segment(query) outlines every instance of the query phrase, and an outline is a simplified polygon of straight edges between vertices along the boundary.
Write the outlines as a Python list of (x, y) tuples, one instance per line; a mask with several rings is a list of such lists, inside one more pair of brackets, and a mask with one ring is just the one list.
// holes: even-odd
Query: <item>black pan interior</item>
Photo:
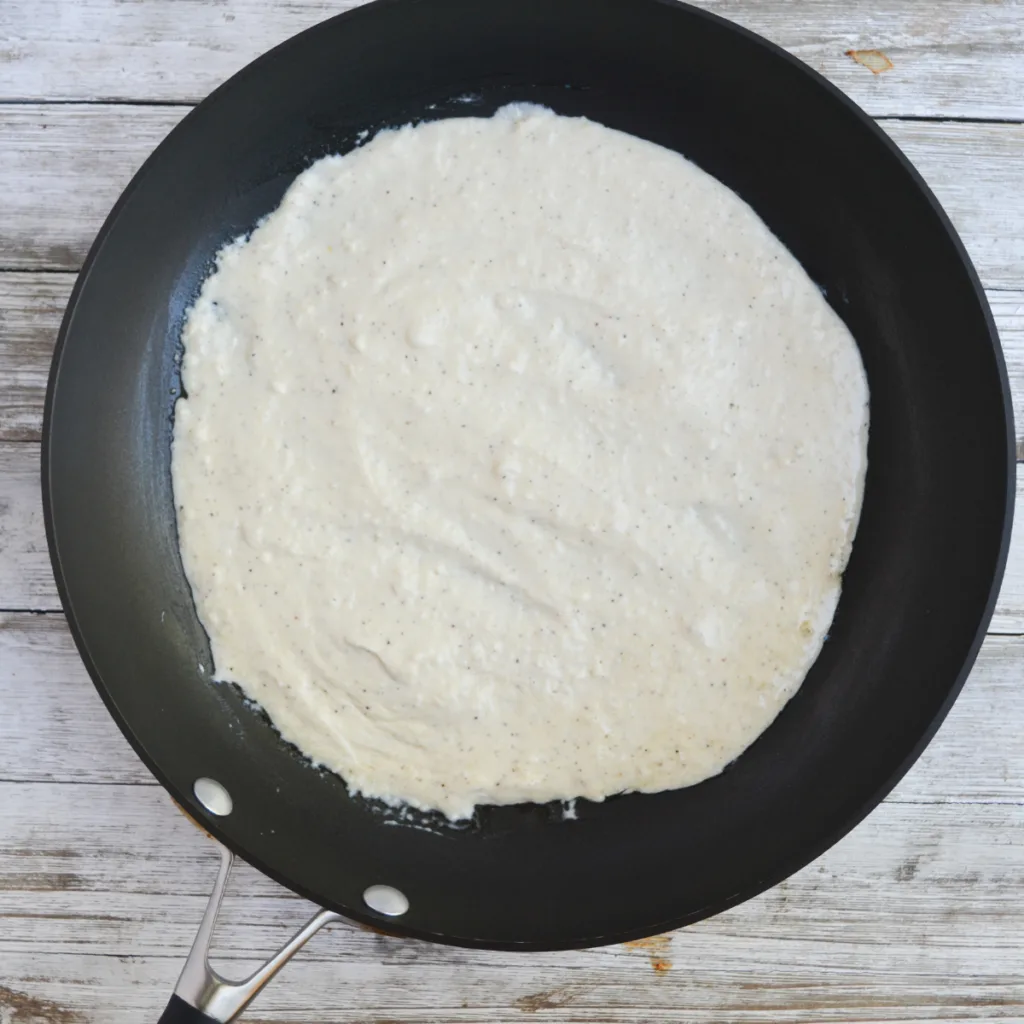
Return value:
[[(48, 397), (43, 476), (49, 538), (58, 583), (84, 661), (126, 735), (170, 792), (247, 860), (319, 903), (372, 923), (360, 894), (372, 882), (396, 885), (412, 905), (393, 930), (457, 944), (525, 948), (572, 947), (624, 939), (695, 921), (759, 892), (816, 857), (876, 804), (912, 762), (949, 708), (974, 658), (1002, 571), (1012, 511), (1012, 428), (1002, 356), (976, 276), (944, 215), (907, 162), (867, 118), (808, 68), (723, 20), (662, 0), (381, 0), (295, 37), (236, 76), (192, 113), (157, 150), (120, 200), (93, 248), (63, 324)], [(576, 820), (563, 820), (560, 806), (485, 808), (461, 828), (421, 816), (407, 820), (348, 795), (341, 779), (310, 767), (232, 688), (208, 683), (209, 653), (177, 555), (169, 476), (169, 426), (178, 384), (176, 353), (181, 319), (218, 247), (273, 208), (294, 176), (318, 156), (354, 147), (361, 132), (419, 119), (489, 113), (511, 100), (541, 102), (566, 115), (580, 114), (678, 150), (740, 193), (800, 259), (859, 341), (872, 389), (870, 463), (862, 521), (830, 640), (801, 691), (762, 738), (722, 775), (688, 790), (578, 804)], [(191, 795), (200, 775), (221, 780), (235, 799), (230, 817), (211, 820)]]

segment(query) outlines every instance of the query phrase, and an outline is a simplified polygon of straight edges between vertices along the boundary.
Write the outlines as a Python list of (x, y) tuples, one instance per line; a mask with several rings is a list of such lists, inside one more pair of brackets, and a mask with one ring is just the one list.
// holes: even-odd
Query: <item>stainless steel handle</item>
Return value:
[(235, 1020), (263, 988), (300, 948), (327, 923), (342, 919), (339, 914), (326, 910), (319, 911), (273, 956), (249, 977), (239, 982), (228, 981), (210, 967), (208, 957), (214, 929), (234, 858), (233, 853), (220, 845), (221, 863), (216, 882), (193, 945), (174, 990), (175, 997), (197, 1013), (196, 1020), (206, 1019), (224, 1024)]

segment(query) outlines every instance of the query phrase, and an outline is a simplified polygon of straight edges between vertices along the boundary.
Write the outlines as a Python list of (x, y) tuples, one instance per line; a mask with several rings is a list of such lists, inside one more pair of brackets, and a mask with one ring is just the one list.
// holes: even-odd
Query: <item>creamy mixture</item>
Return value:
[(868, 390), (855, 342), (798, 263), (738, 196), (674, 152), (590, 122), (518, 105), (487, 119), (461, 117), (382, 133), (354, 153), (322, 159), (298, 177), (273, 215), (222, 252), (184, 327), (183, 396), (175, 410), (173, 472), (182, 558), (212, 648), (216, 680), (233, 680), (264, 707), (283, 736), (362, 794), (464, 817), (478, 804), (606, 796), (687, 786), (720, 772), (766, 728), (801, 684), (829, 628), (858, 518), (866, 461)]

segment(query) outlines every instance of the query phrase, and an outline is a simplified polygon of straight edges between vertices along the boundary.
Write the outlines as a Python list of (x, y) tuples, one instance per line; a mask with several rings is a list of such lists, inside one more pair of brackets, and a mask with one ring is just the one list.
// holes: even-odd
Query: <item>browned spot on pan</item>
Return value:
[(874, 74), (880, 74), (893, 68), (893, 62), (881, 51), (876, 49), (856, 50), (850, 49), (845, 54), (858, 63), (867, 68)]
[(561, 1008), (567, 1006), (577, 997), (577, 993), (568, 988), (562, 987), (543, 991), (522, 997), (514, 1001), (514, 1005), (519, 1009), (528, 1013), (533, 1013), (544, 1010)]
[(665, 934), (627, 942), (624, 945), (630, 948), (643, 950), (648, 953), (652, 969), (661, 976), (672, 969), (672, 962), (668, 955), (671, 949), (671, 935)]
[(363, 931), (390, 938), (403, 938), (405, 937), (385, 930), (372, 925), (368, 925), (354, 920), (348, 920), (348, 923)]
[(174, 807), (192, 824), (204, 834), (209, 839), (213, 840), (214, 838), (192, 814), (176, 801), (172, 797), (171, 801)]
[(71, 1010), (49, 1000), (29, 995), (0, 985), (0, 1018), (13, 1024), (79, 1024), (85, 1020), (84, 1016), (76, 1011)]

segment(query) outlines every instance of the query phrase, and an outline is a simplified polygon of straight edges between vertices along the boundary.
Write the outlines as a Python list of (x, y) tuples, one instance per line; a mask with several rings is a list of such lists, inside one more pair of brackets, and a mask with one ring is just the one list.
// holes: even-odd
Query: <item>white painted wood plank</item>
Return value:
[[(137, 167), (186, 111), (187, 107), (51, 106), (29, 104), (0, 108), (0, 193), (6, 197), (0, 208), (0, 268), (77, 270), (110, 207)], [(1024, 125), (918, 123), (887, 121), (882, 125), (905, 150), (934, 189), (961, 234), (987, 288), (1011, 289), (1024, 287)]]
[(986, 287), (1020, 289), (1024, 284), (1024, 223), (1017, 220), (1024, 212), (1024, 125), (988, 125), (881, 121), (881, 125), (920, 171), (956, 227)]
[[(61, 615), (38, 616), (21, 613), (0, 616), (0, 781), (155, 784), (114, 725), (83, 668)], [(938, 735), (892, 796), (895, 801), (921, 803), (1024, 802), (1024, 688), (1021, 667), (1024, 663), (1024, 637), (988, 637), (968, 683)]]
[[(75, 277), (72, 273), (0, 272), (0, 441), (38, 441), (41, 436), (42, 414), (47, 377), (55, 339)], [(988, 291), (987, 297), (993, 313), (1007, 362), (1019, 441), (1024, 452), (1024, 290)]]
[(0, 196), (0, 268), (78, 270), (108, 211), (141, 163), (187, 111), (187, 107), (50, 106), (33, 104), (0, 108)]
[(40, 446), (35, 443), (0, 443), (0, 609), (60, 609), (60, 604), (50, 569), (42, 511), (40, 481)]
[[(50, 569), (43, 524), (39, 483), (39, 445), (35, 443), (0, 443), (0, 610), (54, 611), (61, 609)], [(990, 629), (993, 633), (1024, 633), (1024, 530), (1014, 530), (1005, 577)], [(1018, 468), (1017, 503), (1019, 515), (1024, 516), (1024, 470)]]
[(62, 615), (0, 614), (0, 781), (27, 782), (52, 781), (157, 785), (123, 737), (92, 685)]
[[(753, 942), (717, 967), (710, 962), (719, 947), (688, 939), (673, 944), (700, 966), (690, 971), (651, 976), (643, 949), (611, 967), (606, 958), (593, 968), (577, 966), (585, 954), (574, 954), (572, 964), (551, 965), (543, 958), (527, 954), (515, 965), (441, 967), (393, 966), (347, 959), (331, 964), (295, 960), (241, 1018), (248, 1024), (556, 1024), (705, 1024), (840, 1024), (887, 1024), (910, 1021), (926, 1024), (1024, 1020), (1016, 976), (976, 976), (888, 966), (861, 953), (811, 969), (786, 960), (773, 970), (761, 968), (763, 947)], [(20, 1011), (12, 1024), (138, 1024), (156, 1020), (179, 969), (171, 960), (137, 956), (113, 958), (87, 952), (73, 957), (21, 955), (5, 957), (5, 978), (0, 984), (0, 1014), (7, 1005)]]
[[(1024, 481), (1021, 464), (1018, 464), (1018, 477), (1014, 526), (1004, 578), (994, 613), (989, 628), (989, 633), (1014, 634), (1024, 632)], [(1021, 679), (1024, 686), (1024, 663), (1022, 663)]]
[[(260, 53), (301, 30), (357, 4), (349, 0), (221, 0), (217, 3), (159, 0), (128, 4), (117, 0), (36, 0), (6, 6), (0, 50), (0, 98), (195, 102)], [(1024, 17), (1016, 0), (876, 0), (869, 5), (827, 0), (799, 4), (765, 3), (760, 0), (697, 0), (697, 5), (735, 21), (775, 41), (827, 76), (875, 116), (932, 115), (1024, 119), (1024, 73), (1019, 56), (1024, 44)], [(849, 57), (849, 51), (882, 50), (892, 66), (879, 75)]]
[(997, 328), (1006, 363), (1012, 398), (1018, 448), (1018, 458), (1024, 458), (1024, 291), (989, 291), (987, 296)]
[(75, 277), (71, 274), (0, 273), (0, 441), (40, 440), (42, 415), (49, 366), (58, 329)]
[[(342, 924), (319, 936), (253, 1008), (248, 1019), (362, 1021), (522, 1020), (525, 1013), (544, 1014), (536, 1019), (588, 1021), (702, 1021), (1014, 1019), (1024, 1012), (1024, 970), (1018, 939), (1024, 928), (1024, 805), (929, 805), (885, 804), (838, 846), (778, 888), (713, 920), (641, 945), (533, 955), (459, 950), (391, 938)], [(81, 1020), (123, 1021), (153, 1018), (190, 944), (216, 864), (210, 845), (155, 788), (106, 786), (0, 785), (0, 951), (8, 990), (54, 1003)], [(216, 947), (231, 973), (240, 974), (284, 939), (311, 908), (249, 869), (242, 869), (227, 899)], [(111, 990), (118, 992), (117, 1006), (102, 1005)]]
[(897, 801), (1011, 801), (1024, 804), (1024, 746), (1019, 738), (1024, 734), (1024, 637), (989, 636), (984, 643), (968, 681), (938, 733), (920, 758), (889, 797)]

